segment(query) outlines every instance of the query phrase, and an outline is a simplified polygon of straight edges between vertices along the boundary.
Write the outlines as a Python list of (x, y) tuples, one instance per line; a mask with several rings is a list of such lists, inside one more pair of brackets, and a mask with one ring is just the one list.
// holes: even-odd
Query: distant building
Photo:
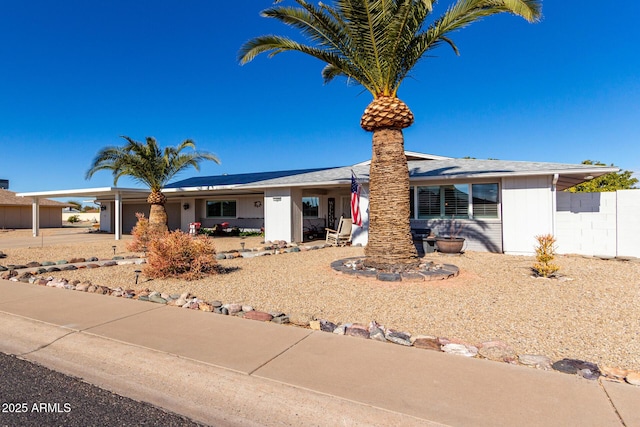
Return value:
[(8, 190), (9, 188), (9, 180), (5, 179), (0, 179), (0, 189)]
[[(0, 229), (24, 228), (25, 229), (32, 228), (32, 222), (33, 218), (32, 211), (32, 198), (18, 197), (15, 193), (5, 189), (0, 189)], [(40, 207), (40, 227), (45, 228), (53, 228), (62, 226), (62, 211), (68, 204), (46, 199), (40, 199), (39, 203)]]

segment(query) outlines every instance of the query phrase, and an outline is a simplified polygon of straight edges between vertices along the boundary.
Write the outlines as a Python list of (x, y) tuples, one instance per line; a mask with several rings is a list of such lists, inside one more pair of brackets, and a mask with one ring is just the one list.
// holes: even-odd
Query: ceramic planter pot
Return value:
[(462, 252), (465, 240), (466, 239), (457, 237), (457, 238), (440, 237), (436, 238), (436, 242), (437, 246), (439, 252), (449, 254), (454, 254)]

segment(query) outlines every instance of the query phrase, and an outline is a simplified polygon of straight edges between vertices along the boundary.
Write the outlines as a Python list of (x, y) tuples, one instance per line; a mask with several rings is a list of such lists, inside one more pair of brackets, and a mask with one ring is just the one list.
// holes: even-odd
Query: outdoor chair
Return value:
[(326, 228), (326, 243), (331, 245), (342, 246), (346, 244), (351, 241), (352, 225), (352, 220), (348, 218), (341, 217), (338, 224), (337, 230)]

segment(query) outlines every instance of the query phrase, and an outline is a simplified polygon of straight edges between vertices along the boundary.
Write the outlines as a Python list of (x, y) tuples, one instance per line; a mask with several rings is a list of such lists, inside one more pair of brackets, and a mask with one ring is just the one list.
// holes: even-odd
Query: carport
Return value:
[[(40, 199), (45, 198), (54, 198), (77, 197), (101, 199), (114, 200), (114, 225), (113, 229), (116, 241), (122, 239), (122, 203), (124, 200), (145, 198), (150, 194), (148, 189), (123, 188), (113, 187), (103, 187), (101, 188), (80, 189), (17, 193), (16, 195), (22, 197), (28, 197), (32, 198), (32, 226), (33, 236), (36, 237), (40, 234)], [(102, 211), (101, 213), (101, 224), (102, 222)]]

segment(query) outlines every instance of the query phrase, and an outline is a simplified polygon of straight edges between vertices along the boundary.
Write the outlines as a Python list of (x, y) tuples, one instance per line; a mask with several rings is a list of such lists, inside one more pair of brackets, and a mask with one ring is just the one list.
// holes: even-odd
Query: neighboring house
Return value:
[[(33, 227), (33, 216), (32, 201), (18, 196), (14, 192), (0, 188), (0, 228), (8, 229), (21, 228), (28, 229)], [(62, 211), (68, 204), (46, 199), (39, 200), (40, 210), (39, 219), (40, 221), (39, 226), (45, 228), (62, 227)]]
[[(436, 235), (448, 235), (452, 220), (463, 227), (460, 235), (468, 240), (466, 249), (517, 254), (532, 254), (535, 242), (534, 235), (556, 232), (556, 193), (577, 184), (611, 172), (618, 172), (619, 168), (577, 164), (489, 160), (461, 159), (407, 152), (410, 175), (411, 219), (412, 229), (429, 229)], [(352, 171), (362, 185), (361, 206), (363, 213), (363, 227), (354, 227), (352, 243), (366, 245), (368, 221), (368, 183), (369, 161), (351, 166), (227, 175), (193, 177), (169, 184), (162, 190), (168, 199), (166, 206), (169, 219), (169, 228), (187, 231), (190, 223), (199, 222), (205, 228), (225, 222), (240, 228), (259, 229), (264, 227), (266, 240), (302, 241), (305, 229), (333, 227), (341, 216), (349, 217), (351, 179)], [(94, 195), (91, 190), (71, 190), (76, 195), (95, 196), (103, 208), (100, 220), (101, 228), (118, 233), (118, 222), (126, 233), (135, 225), (137, 211), (148, 215), (149, 207), (144, 201), (149, 191), (111, 188)], [(30, 197), (53, 196), (52, 192), (21, 194)], [(72, 193), (56, 192), (57, 198)]]

